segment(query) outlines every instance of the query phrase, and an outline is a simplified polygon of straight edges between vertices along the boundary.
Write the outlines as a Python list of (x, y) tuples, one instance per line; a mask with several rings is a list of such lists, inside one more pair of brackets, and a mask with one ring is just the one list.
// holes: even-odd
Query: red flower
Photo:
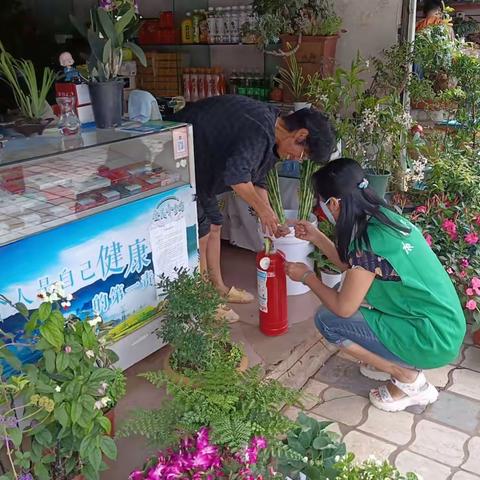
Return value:
[(456, 224), (451, 220), (450, 219), (446, 219), (442, 224), (442, 229), (446, 232), (447, 232), (451, 239), (452, 240), (456, 240), (458, 237)]
[(420, 213), (423, 214), (427, 213), (427, 207), (423, 205), (422, 206), (418, 206), (415, 210), (416, 213)]
[(468, 259), (465, 258), (461, 260), (460, 264), (462, 268), (468, 268), (470, 264)]

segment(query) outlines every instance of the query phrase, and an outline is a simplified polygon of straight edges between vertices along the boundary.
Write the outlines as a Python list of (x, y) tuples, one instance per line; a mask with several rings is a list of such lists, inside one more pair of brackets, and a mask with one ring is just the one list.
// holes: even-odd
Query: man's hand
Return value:
[(311, 272), (312, 276), (313, 273), (310, 267), (303, 263), (294, 262), (286, 262), (285, 269), (287, 276), (293, 281), (299, 282), (304, 280), (307, 272)]
[(278, 218), (270, 206), (264, 205), (260, 210), (256, 212), (261, 223), (263, 232), (269, 236), (273, 236), (276, 234), (279, 224)]

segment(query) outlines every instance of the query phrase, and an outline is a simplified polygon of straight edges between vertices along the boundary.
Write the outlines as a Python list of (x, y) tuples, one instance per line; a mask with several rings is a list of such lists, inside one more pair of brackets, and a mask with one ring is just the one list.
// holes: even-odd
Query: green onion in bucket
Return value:
[(272, 208), (275, 213), (276, 214), (280, 224), (284, 225), (286, 222), (285, 212), (283, 206), (280, 191), (278, 171), (277, 168), (273, 168), (268, 172), (267, 177), (267, 184), (269, 200)]
[(312, 212), (314, 201), (314, 193), (312, 185), (312, 177), (319, 167), (316, 163), (311, 160), (306, 159), (301, 164), (299, 196), (299, 206), (297, 218), (299, 220), (308, 220)]

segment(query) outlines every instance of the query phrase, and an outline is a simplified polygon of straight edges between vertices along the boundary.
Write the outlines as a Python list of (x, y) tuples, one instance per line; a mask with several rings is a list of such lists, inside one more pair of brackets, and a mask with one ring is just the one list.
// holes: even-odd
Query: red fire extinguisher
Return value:
[(260, 329), (266, 336), (278, 336), (287, 332), (288, 328), (288, 321), (287, 298), (285, 264), (285, 255), (280, 251), (272, 249), (270, 239), (265, 239), (265, 246), (264, 250), (258, 253), (256, 258), (259, 311), (259, 323)]

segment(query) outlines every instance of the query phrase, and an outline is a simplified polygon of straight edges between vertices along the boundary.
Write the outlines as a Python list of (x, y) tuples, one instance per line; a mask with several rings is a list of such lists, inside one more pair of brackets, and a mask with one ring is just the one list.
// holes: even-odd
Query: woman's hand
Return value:
[(307, 221), (302, 220), (295, 223), (294, 228), (295, 226), (295, 236), (300, 239), (308, 241), (314, 243), (322, 235), (320, 231), (313, 225)]
[(276, 238), (284, 237), (290, 234), (290, 229), (288, 225), (279, 225), (275, 235)]
[(304, 280), (304, 277), (307, 272), (312, 272), (311, 268), (305, 264), (296, 262), (297, 263), (290, 262), (286, 262), (285, 267), (285, 271), (289, 278), (293, 281), (300, 282)]

